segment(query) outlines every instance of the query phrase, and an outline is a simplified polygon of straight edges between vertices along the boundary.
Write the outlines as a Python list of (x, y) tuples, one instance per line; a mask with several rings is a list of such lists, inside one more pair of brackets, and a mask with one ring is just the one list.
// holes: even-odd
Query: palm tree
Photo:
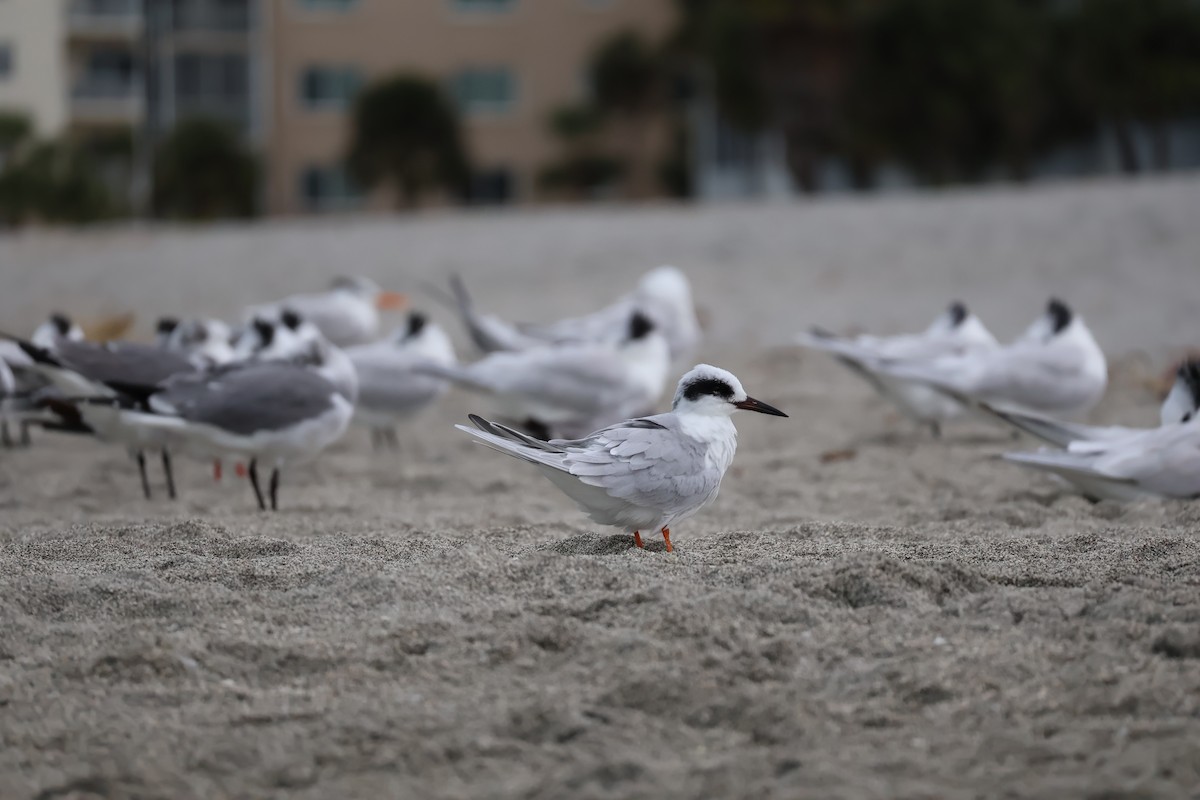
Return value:
[(422, 76), (402, 74), (380, 80), (364, 89), (358, 97), (353, 112), (353, 132), (347, 160), (352, 175), (367, 190), (379, 184), (390, 184), (394, 190), (398, 207), (413, 208), (425, 192), (432, 188), (442, 188), (456, 194), (465, 188), (470, 170), (455, 108), (437, 84)]

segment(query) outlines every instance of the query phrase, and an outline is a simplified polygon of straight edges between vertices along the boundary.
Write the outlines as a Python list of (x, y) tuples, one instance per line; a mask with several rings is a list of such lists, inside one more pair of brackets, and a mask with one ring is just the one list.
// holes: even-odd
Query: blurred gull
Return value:
[(1044, 312), (1018, 340), (994, 350), (924, 359), (880, 358), (871, 365), (875, 371), (891, 377), (924, 383), (966, 404), (984, 402), (994, 407), (1032, 413), (1071, 414), (1086, 412), (1101, 399), (1107, 384), (1107, 369), (1105, 357), (1083, 319), (1060, 300), (1051, 299)]
[[(0, 338), (0, 444), (8, 448), (14, 444), (9, 428), (11, 423), (20, 427), (20, 445), (29, 446), (29, 425), (47, 422), (46, 414), (37, 403), (38, 396), (49, 388), (49, 382), (32, 368), (33, 361), (16, 340)], [(33, 331), (30, 342), (42, 348), (51, 348), (59, 338), (80, 342), (84, 337), (84, 331), (65, 315), (55, 312)]]
[(496, 352), (471, 365), (453, 366), (425, 365), (420, 371), (445, 378), (466, 389), (488, 394), (495, 399), (499, 414), (543, 438), (577, 436), (601, 427), (651, 410), (664, 390), (670, 367), (667, 344), (650, 320), (636, 310), (625, 323), (626, 339), (617, 345), (604, 342), (546, 345), (516, 352)]
[(458, 362), (450, 339), (440, 327), (420, 313), (410, 312), (406, 326), (395, 331), (391, 337), (380, 342), (346, 349), (346, 354), (357, 372), (359, 391), (353, 420), (369, 428), (376, 450), (385, 444), (397, 449), (395, 425), (413, 417), (443, 394), (448, 386), (447, 380), (419, 371), (425, 365), (452, 367)]
[[(1118, 426), (1094, 426), (1063, 421), (1044, 416), (1004, 410), (981, 403), (980, 409), (1022, 431), (1057, 447), (1067, 448), (1074, 442), (1110, 442), (1144, 433), (1149, 429)], [(1175, 381), (1160, 408), (1160, 426), (1167, 426), (1190, 421), (1200, 409), (1200, 360), (1187, 360), (1178, 367)]]
[(372, 342), (378, 335), (380, 310), (401, 310), (408, 303), (404, 294), (382, 290), (375, 282), (363, 277), (339, 277), (333, 281), (329, 290), (323, 293), (295, 295), (273, 303), (254, 306), (247, 309), (245, 318), (259, 317), (265, 319), (277, 318), (284, 308), (293, 310), (315, 325), (330, 343), (342, 347)]
[(666, 340), (672, 361), (687, 357), (696, 347), (702, 335), (694, 305), (690, 282), (682, 271), (672, 266), (661, 266), (645, 274), (634, 291), (606, 307), (587, 315), (548, 323), (509, 323), (495, 316), (478, 313), (461, 280), (456, 277), (451, 280), (457, 308), (475, 343), (485, 352), (522, 350), (548, 342), (555, 343), (613, 341), (621, 338), (624, 325), (634, 311), (639, 311), (654, 322)]
[(577, 440), (539, 441), (474, 415), (469, 417), (478, 430), (461, 425), (456, 426), (495, 450), (532, 463), (595, 522), (632, 532), (636, 546), (643, 547), (641, 531), (661, 531), (669, 553), (673, 550), (670, 526), (693, 515), (716, 500), (722, 478), (733, 460), (738, 435), (730, 417), (739, 408), (784, 417), (784, 413), (747, 395), (736, 376), (724, 370), (701, 363), (680, 379), (671, 412), (617, 423)]
[(964, 356), (996, 350), (1000, 345), (979, 319), (962, 302), (954, 301), (921, 333), (883, 337), (864, 335), (853, 337), (840, 337), (818, 328), (799, 336), (798, 341), (803, 346), (828, 353), (867, 381), (878, 393), (898, 407), (904, 414), (918, 423), (929, 426), (935, 437), (940, 435), (941, 422), (961, 415), (964, 410), (962, 404), (925, 383), (892, 377), (876, 369), (875, 365), (880, 359), (929, 360), (945, 356)]

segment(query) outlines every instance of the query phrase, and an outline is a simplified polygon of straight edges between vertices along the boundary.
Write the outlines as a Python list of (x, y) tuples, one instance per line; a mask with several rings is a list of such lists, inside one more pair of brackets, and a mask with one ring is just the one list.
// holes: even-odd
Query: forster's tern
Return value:
[(407, 305), (407, 298), (402, 294), (383, 290), (370, 279), (359, 277), (343, 277), (334, 280), (329, 291), (319, 294), (295, 295), (274, 303), (247, 308), (246, 319), (257, 317), (265, 319), (277, 318), (284, 309), (291, 309), (315, 325), (332, 344), (341, 347), (372, 342), (378, 335), (380, 310), (401, 310)]
[(671, 412), (617, 423), (577, 440), (538, 441), (504, 426), (473, 416), (469, 417), (479, 430), (460, 425), (456, 426), (496, 450), (535, 464), (550, 481), (579, 505), (593, 521), (632, 532), (637, 546), (642, 547), (641, 531), (661, 531), (669, 553), (672, 549), (670, 525), (690, 517), (716, 499), (722, 477), (734, 458), (737, 434), (730, 415), (740, 409), (786, 417), (784, 413), (747, 395), (736, 376), (722, 369), (701, 363), (680, 379)]
[(1070, 415), (1087, 411), (1099, 401), (1107, 385), (1107, 369), (1105, 357), (1082, 318), (1059, 300), (1051, 299), (1043, 315), (1015, 342), (995, 350), (921, 360), (882, 358), (875, 362), (875, 370), (893, 377), (925, 383), (969, 405), (979, 401), (1009, 410)]
[(459, 386), (493, 396), (500, 415), (544, 438), (578, 436), (602, 426), (645, 413), (652, 408), (664, 390), (670, 367), (667, 343), (646, 317), (635, 311), (626, 323), (627, 337), (621, 344), (595, 343), (548, 345), (516, 352), (496, 352), (473, 364), (458, 366), (425, 365), (421, 370), (450, 380)]
[(643, 276), (634, 292), (591, 314), (550, 323), (508, 323), (498, 317), (477, 312), (460, 279), (451, 279), (458, 311), (477, 346), (485, 352), (521, 350), (547, 343), (615, 342), (623, 338), (624, 326), (632, 313), (640, 312), (654, 323), (666, 341), (672, 361), (688, 356), (699, 342), (701, 331), (693, 301), (690, 283), (682, 271), (672, 266), (661, 266)]
[(960, 403), (926, 384), (892, 377), (877, 370), (874, 365), (881, 359), (895, 359), (925, 361), (947, 356), (963, 356), (995, 350), (1000, 345), (979, 319), (963, 303), (955, 301), (922, 333), (884, 337), (864, 335), (854, 337), (840, 337), (816, 328), (798, 338), (800, 344), (829, 354), (863, 378), (881, 395), (898, 407), (904, 414), (920, 424), (929, 425), (935, 437), (939, 435), (941, 422), (961, 415), (964, 409)]
[(447, 380), (422, 372), (418, 368), (429, 365), (450, 367), (458, 362), (449, 338), (437, 324), (428, 320), (423, 314), (411, 312), (406, 326), (382, 342), (347, 349), (346, 354), (357, 372), (359, 391), (353, 420), (371, 429), (372, 443), (377, 449), (384, 445), (398, 448), (395, 430), (396, 424), (411, 418), (443, 394), (448, 386)]

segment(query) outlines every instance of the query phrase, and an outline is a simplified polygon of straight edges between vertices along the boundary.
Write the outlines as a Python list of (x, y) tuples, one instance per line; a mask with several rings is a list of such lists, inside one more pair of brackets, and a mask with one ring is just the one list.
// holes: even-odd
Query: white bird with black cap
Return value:
[(875, 364), (882, 359), (927, 360), (949, 356), (965, 356), (999, 349), (999, 343), (978, 317), (960, 301), (954, 301), (936, 317), (927, 329), (920, 333), (880, 337), (869, 335), (841, 337), (817, 327), (797, 337), (800, 345), (829, 354), (864, 379), (882, 396), (919, 424), (928, 425), (935, 437), (940, 435), (942, 422), (960, 416), (964, 410), (962, 404), (922, 382), (895, 378), (876, 370)]
[(277, 317), (285, 309), (291, 309), (315, 325), (332, 344), (343, 347), (371, 342), (377, 338), (381, 310), (403, 310), (408, 303), (406, 295), (397, 292), (384, 290), (372, 280), (364, 277), (339, 277), (333, 280), (328, 291), (322, 293), (293, 295), (276, 302), (249, 307), (244, 318), (260, 317), (267, 320)]
[(1107, 386), (1107, 366), (1105, 356), (1082, 317), (1060, 300), (1050, 299), (1043, 314), (1016, 341), (995, 350), (921, 360), (880, 357), (873, 364), (873, 369), (888, 376), (926, 384), (969, 406), (981, 401), (996, 408), (1025, 412), (1070, 415), (1086, 412), (1099, 402)]
[(641, 532), (661, 531), (668, 552), (673, 551), (670, 526), (694, 515), (716, 499), (722, 478), (736, 454), (737, 432), (730, 415), (742, 409), (786, 418), (787, 414), (747, 395), (739, 380), (731, 372), (702, 363), (683, 375), (677, 387), (671, 412), (619, 422), (579, 439), (539, 441), (499, 424), (471, 415), (475, 429), (462, 425), (455, 426), (491, 448), (533, 464), (595, 522), (632, 533), (636, 547), (643, 547)]
[(385, 445), (397, 450), (396, 425), (412, 418), (444, 394), (449, 385), (447, 380), (419, 371), (426, 365), (452, 367), (458, 362), (452, 343), (442, 328), (421, 313), (414, 311), (409, 313), (407, 324), (380, 342), (346, 349), (345, 353), (357, 373), (359, 390), (353, 421), (370, 429), (373, 444), (377, 450)]
[(515, 352), (496, 352), (472, 364), (455, 366), (425, 365), (419, 371), (450, 380), (458, 386), (491, 396), (501, 416), (542, 438), (580, 436), (599, 427), (651, 411), (664, 391), (670, 370), (669, 346), (654, 324), (639, 311), (633, 311), (626, 323), (626, 337), (619, 343), (602, 342), (548, 345)]

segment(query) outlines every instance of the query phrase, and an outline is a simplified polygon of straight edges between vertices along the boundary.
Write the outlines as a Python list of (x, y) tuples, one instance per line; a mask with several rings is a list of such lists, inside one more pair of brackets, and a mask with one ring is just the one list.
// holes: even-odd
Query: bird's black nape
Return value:
[(630, 319), (628, 333), (628, 340), (635, 341), (643, 338), (655, 329), (655, 325), (653, 321), (639, 310), (633, 313)]
[(1188, 389), (1193, 399), (1200, 405), (1200, 358), (1189, 358), (1180, 364), (1177, 371), (1177, 380), (1182, 382)]
[(71, 320), (64, 314), (60, 312), (53, 312), (48, 319), (55, 328), (59, 336), (68, 336), (72, 324)]
[(965, 321), (969, 313), (967, 306), (961, 301), (956, 300), (951, 303), (947, 309), (951, 323), (951, 327), (957, 328)]
[(299, 328), (303, 321), (302, 315), (298, 312), (289, 308), (285, 308), (281, 311), (280, 320), (285, 326), (294, 331)]
[(274, 336), (274, 326), (268, 321), (256, 317), (252, 322), (254, 328), (261, 341), (262, 347), (266, 348), (272, 344)]
[(1065, 303), (1056, 298), (1052, 298), (1048, 301), (1046, 313), (1051, 318), (1052, 324), (1052, 330), (1055, 335), (1061, 332), (1071, 323), (1073, 317), (1073, 312)]
[(427, 317), (422, 313), (418, 311), (413, 311), (409, 313), (407, 323), (406, 338), (412, 338), (420, 334), (428, 321)]
[(179, 324), (179, 320), (174, 317), (160, 317), (156, 324), (156, 333), (160, 335), (169, 335), (175, 331)]

